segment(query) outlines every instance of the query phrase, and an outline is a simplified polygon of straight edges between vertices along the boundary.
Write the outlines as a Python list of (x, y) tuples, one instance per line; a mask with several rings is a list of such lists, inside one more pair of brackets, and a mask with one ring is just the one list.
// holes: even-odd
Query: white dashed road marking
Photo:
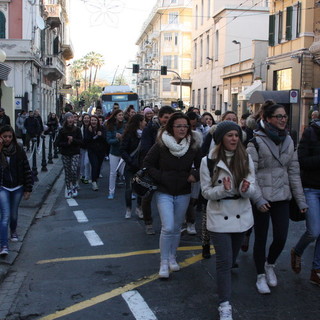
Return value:
[(81, 223), (88, 222), (88, 220), (86, 216), (82, 210), (77, 210), (79, 211), (73, 211), (74, 215), (75, 215), (78, 222)]
[(122, 294), (122, 296), (128, 305), (136, 320), (157, 320), (157, 318), (155, 315), (148, 306), (147, 304), (141, 295), (135, 290), (131, 291), (129, 291)]
[(88, 240), (91, 246), (99, 246), (104, 245), (104, 244), (100, 238), (95, 231), (91, 230), (87, 231), (84, 231), (84, 234)]
[(74, 206), (78, 206), (78, 204), (75, 199), (71, 198), (72, 199), (67, 199), (67, 202), (70, 207)]

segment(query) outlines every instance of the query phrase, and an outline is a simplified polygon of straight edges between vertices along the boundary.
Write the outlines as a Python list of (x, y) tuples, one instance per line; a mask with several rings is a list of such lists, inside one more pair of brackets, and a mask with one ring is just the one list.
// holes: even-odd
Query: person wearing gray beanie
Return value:
[(230, 131), (234, 130), (238, 131), (240, 139), (241, 141), (242, 139), (242, 131), (240, 126), (236, 123), (232, 121), (223, 121), (218, 124), (214, 133), (213, 136), (214, 141), (216, 145), (220, 144), (225, 134), (229, 132)]

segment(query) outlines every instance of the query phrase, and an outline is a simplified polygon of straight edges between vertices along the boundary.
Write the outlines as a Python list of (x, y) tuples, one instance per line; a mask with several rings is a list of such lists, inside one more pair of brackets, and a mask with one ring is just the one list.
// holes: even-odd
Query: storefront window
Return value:
[(274, 80), (275, 87), (274, 89), (278, 91), (283, 90), (288, 90), (292, 89), (292, 69), (290, 68), (288, 69), (286, 69), (275, 71), (275, 82)]

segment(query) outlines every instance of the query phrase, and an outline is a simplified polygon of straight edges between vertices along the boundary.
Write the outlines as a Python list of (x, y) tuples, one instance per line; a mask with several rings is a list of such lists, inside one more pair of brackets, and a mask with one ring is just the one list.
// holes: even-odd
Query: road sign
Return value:
[(299, 90), (290, 90), (290, 94), (289, 92), (290, 98), (290, 103), (294, 104), (298, 103), (299, 97)]

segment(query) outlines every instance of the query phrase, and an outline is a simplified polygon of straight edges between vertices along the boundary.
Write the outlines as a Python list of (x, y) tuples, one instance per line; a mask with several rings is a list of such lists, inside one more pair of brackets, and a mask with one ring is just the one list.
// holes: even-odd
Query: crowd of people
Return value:
[[(78, 197), (80, 181), (85, 184), (91, 183), (92, 191), (98, 191), (103, 161), (109, 159), (108, 190), (106, 194), (106, 202), (116, 199), (118, 185), (125, 184), (125, 206), (124, 217), (129, 220), (132, 216), (132, 200), (136, 198), (132, 189), (132, 178), (138, 170), (144, 168), (157, 186), (157, 191), (142, 198), (137, 196), (136, 215), (144, 220), (146, 235), (154, 235), (152, 204), (153, 196), (161, 219), (159, 278), (168, 279), (171, 271), (179, 271), (180, 267), (177, 261), (177, 250), (184, 224), (189, 235), (197, 235), (197, 229), (201, 228), (202, 252), (203, 258), (211, 258), (210, 244), (215, 245), (217, 284), (220, 320), (232, 320), (232, 283), (231, 270), (237, 266), (237, 257), (240, 251), (248, 251), (250, 235), (254, 229), (253, 258), (257, 273), (256, 288), (260, 294), (270, 294), (272, 288), (277, 286), (276, 263), (286, 244), (289, 226), (289, 203), (293, 197), (306, 220), (306, 231), (291, 251), (291, 268), (296, 273), (300, 272), (303, 252), (310, 243), (316, 241), (310, 276), (310, 282), (320, 286), (320, 126), (319, 113), (314, 112), (310, 123), (296, 147), (288, 129), (288, 115), (285, 107), (269, 100), (264, 103), (256, 114), (243, 114), (240, 120), (234, 111), (226, 111), (217, 122), (211, 112), (204, 112), (201, 116), (199, 108), (191, 107), (185, 112), (177, 111), (168, 105), (157, 110), (147, 107), (139, 112), (131, 105), (123, 111), (116, 102), (111, 113), (104, 114), (98, 106), (94, 114), (85, 113), (78, 115), (69, 110), (59, 120), (55, 113), (49, 115), (45, 130), (51, 132), (62, 158), (65, 175), (65, 198)], [(32, 189), (32, 178), (30, 168), (23, 148), (18, 143), (14, 132), (0, 108), (0, 169), (1, 255), (8, 254), (8, 228), (10, 229), (12, 242), (17, 240), (17, 209), (22, 196), (28, 198)], [(28, 115), (23, 111), (18, 117), (16, 123), (25, 147), (29, 150), (30, 139), (44, 132), (44, 125), (38, 112), (30, 111)], [(272, 226), (272, 244), (267, 248), (267, 240), (270, 222)], [(196, 210), (201, 211), (201, 227), (196, 228)]]

